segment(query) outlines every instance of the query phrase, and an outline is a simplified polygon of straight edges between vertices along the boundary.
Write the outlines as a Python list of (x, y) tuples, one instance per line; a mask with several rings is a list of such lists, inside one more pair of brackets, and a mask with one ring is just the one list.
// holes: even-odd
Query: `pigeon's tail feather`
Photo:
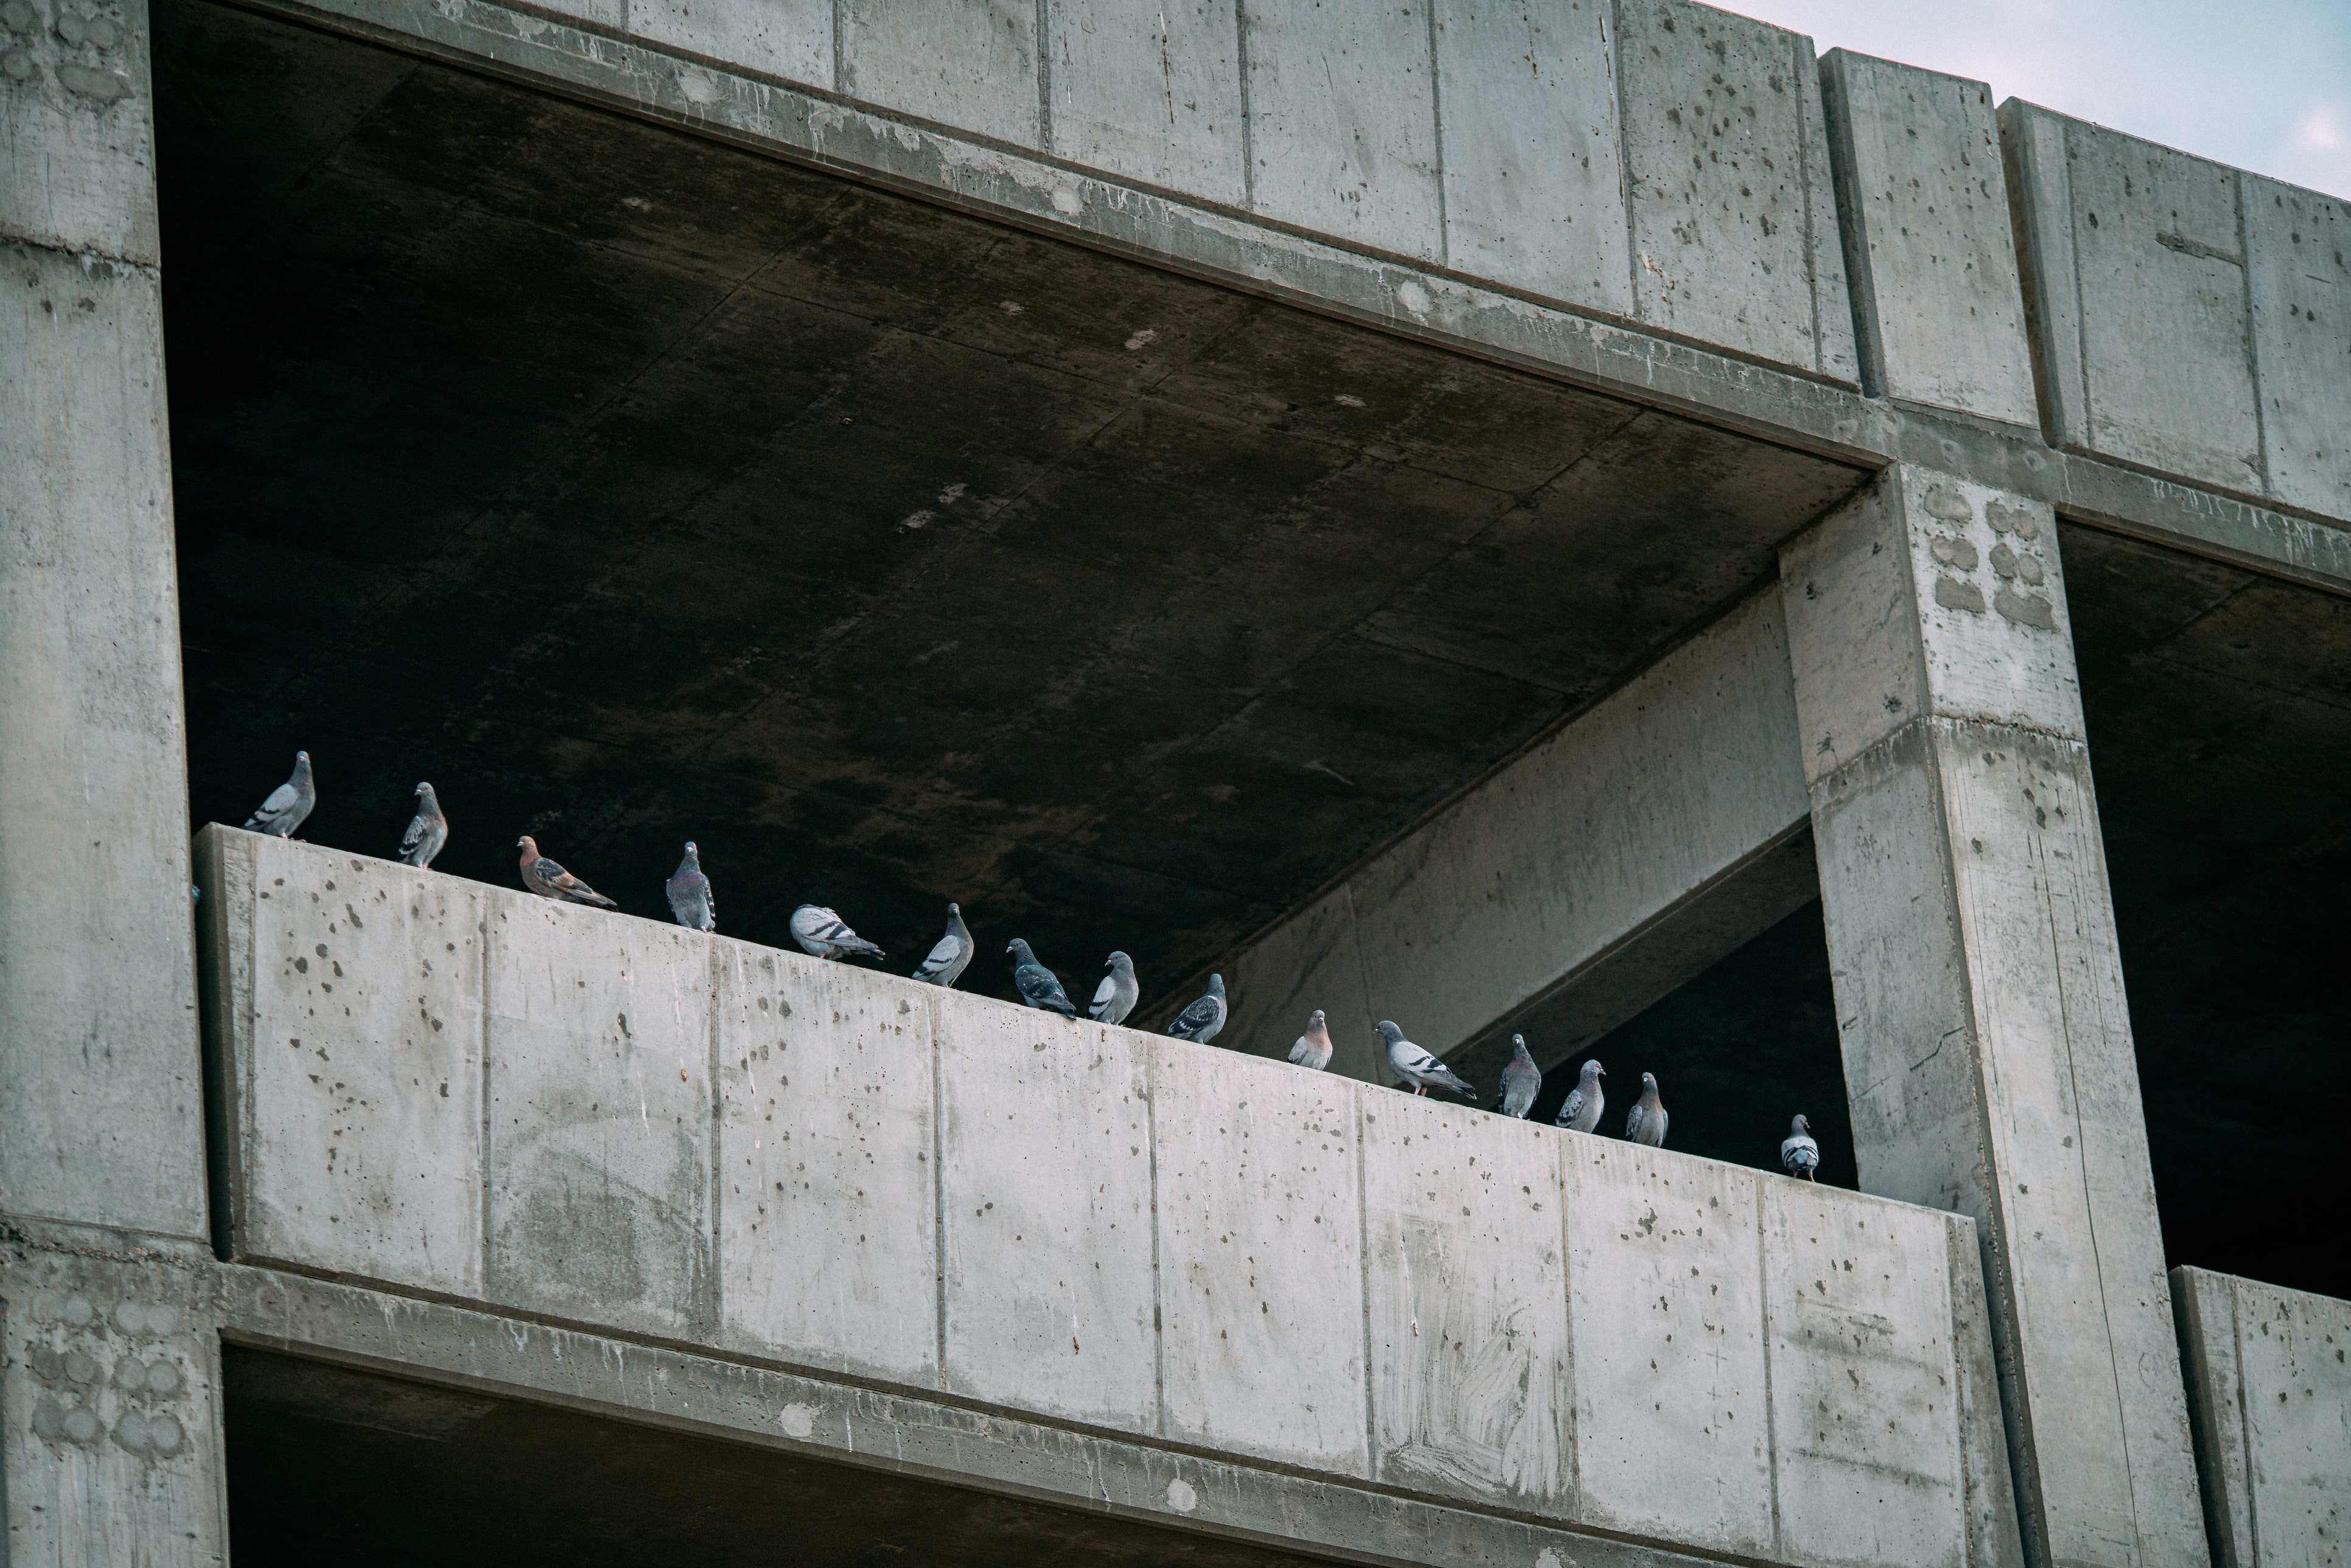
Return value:
[(614, 900), (583, 887), (573, 893), (574, 899), (578, 902), (606, 909), (617, 909), (618, 905)]

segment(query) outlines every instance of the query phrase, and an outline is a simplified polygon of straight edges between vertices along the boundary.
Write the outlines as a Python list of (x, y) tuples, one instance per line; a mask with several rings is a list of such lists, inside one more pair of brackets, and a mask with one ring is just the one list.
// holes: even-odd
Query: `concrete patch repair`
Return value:
[(2350, 1281), (2273, 1197), (2326, 1183), (2347, 1088), (2334, 950), (2351, 741), (2351, 344), (2344, 203), (1685, 0), (1514, 14), (1300, 5), (556, 0), (6, 0), (0, 16), (0, 1558), (34, 1563), (1119, 1561), (1836, 1568), (2282, 1568), (2333, 1560), (2351, 1492)]

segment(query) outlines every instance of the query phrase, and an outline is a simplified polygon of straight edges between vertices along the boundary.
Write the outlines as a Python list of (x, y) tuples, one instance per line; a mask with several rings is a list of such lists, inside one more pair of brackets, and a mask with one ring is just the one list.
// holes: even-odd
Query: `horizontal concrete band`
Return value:
[[(952, 112), (946, 101), (887, 110), (854, 95), (871, 84), (857, 77), (842, 93), (791, 85), (768, 51), (728, 42), (725, 28), (673, 42), (661, 26), (631, 37), (636, 14), (578, 21), (479, 0), (247, 0), (256, 6), (894, 188), (1156, 265), (1849, 461), (1922, 463), (2055, 505), (2072, 517), (2336, 589), (2351, 588), (2351, 533), (2264, 504), (2261, 482), (2195, 475), (2184, 485), (2130, 452), (2052, 448), (2037, 434), (1971, 411), (1934, 408), (1905, 397), (1902, 386), (1877, 399), (1788, 365), (1792, 349), (1745, 344), (1728, 321), (1683, 319), (1663, 302), (1637, 315), (1531, 289), (1509, 267), (1466, 272), (1468, 252), (1442, 266), (1428, 249), (1349, 229), (1335, 233), (1306, 208), (1288, 216), (1223, 204), (1004, 139), (1005, 126), (974, 131), (922, 116)], [(1793, 37), (1702, 7), (1676, 5), (1676, 15), (1787, 39)], [(1805, 183), (1819, 234), (1835, 200), (1824, 170)], [(1835, 266), (1835, 244), (1814, 242), (1806, 254), (1813, 269)], [(1754, 279), (1741, 270), (1721, 297), (1745, 300)], [(1656, 119), (1679, 88), (1659, 82)], [(1846, 309), (1841, 279), (1823, 319)], [(1798, 87), (1793, 46), (1781, 88)], [(1629, 202), (1631, 234), (1645, 222), (1639, 200)], [(1666, 294), (1699, 291), (1685, 277)]]
[[(2002, 1453), (1972, 1228), (1955, 1217), (1673, 1154), (1566, 1134), (1186, 1042), (1094, 1024), (216, 826), (199, 835), (210, 1038), (221, 1074), (230, 1242), (235, 1256), (763, 1361), (1076, 1427), (1722, 1557), (1876, 1567), (2008, 1560), (1977, 1509)], [(1163, 1509), (1172, 1467), (1141, 1467), (1136, 1506)]]

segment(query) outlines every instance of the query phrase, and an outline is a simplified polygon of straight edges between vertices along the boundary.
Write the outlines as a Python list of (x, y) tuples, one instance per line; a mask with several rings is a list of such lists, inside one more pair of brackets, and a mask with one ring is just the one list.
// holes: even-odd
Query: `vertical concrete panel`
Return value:
[(1890, 1203), (1870, 1205), (1807, 1183), (1766, 1180), (1763, 1189), (1763, 1252), (1769, 1307), (1772, 1440), (1784, 1556), (1794, 1562), (1865, 1568), (1965, 1568), (1968, 1553), (1956, 1366), (1940, 1217)]
[(2247, 173), (2239, 175), (2250, 285), (2254, 353), (2270, 495), (2283, 505), (2306, 507), (2335, 518), (2351, 518), (2351, 204)]
[(1566, 1139), (1570, 1307), (1573, 1344), (1575, 1452), (1583, 1521), (1596, 1527), (1704, 1545), (1708, 1552), (1777, 1557), (1771, 1464), (1758, 1173), (1597, 1138)]
[(569, 1318), (669, 1334), (709, 1331), (711, 941), (699, 934), (517, 894), (498, 894), (490, 906), (487, 997), (488, 1115), (487, 1299)]
[(1950, 408), (2015, 424), (2036, 424), (2037, 412), (2001, 144), (1989, 89), (1984, 84), (1835, 49), (1822, 60), (1822, 78), (1845, 255), (1865, 384), (1873, 393)]
[(1969, 1562), (1980, 1568), (2023, 1568), (2024, 1557), (1980, 1248), (1975, 1223), (1964, 1215), (1946, 1214), (1944, 1219), (1960, 1437), (1960, 1455), (1965, 1479), (1966, 1550)]
[(626, 0), (627, 29), (635, 37), (751, 71), (829, 91), (834, 88), (833, 0)]
[(1393, 5), (1368, 0), (1241, 0), (1251, 200), (1258, 213), (1351, 243), (1442, 264), (1446, 257), (1428, 0)]
[(480, 884), (381, 861), (326, 852), (215, 826), (206, 830), (251, 860), (251, 959), (255, 971), (249, 1026), (234, 1039), (246, 1072), (240, 1097), (256, 1112), (241, 1129), (233, 1242), (237, 1256), (286, 1260), (464, 1296), (481, 1294), (483, 966), (486, 892)]
[(1237, 0), (1178, 0), (1147, 8), (1119, 0), (1055, 0), (1049, 12), (1048, 60), (1052, 154), (1081, 164), (1238, 208), (1248, 203)]
[(2255, 1568), (2259, 1556), (2253, 1534), (2244, 1383), (2240, 1372), (2237, 1308), (2234, 1277), (2183, 1267), (2171, 1270), (2170, 1277), (2209, 1538), (2218, 1568)]
[(1025, 147), (1039, 147), (1042, 140), (1037, 5), (1032, 0), (837, 0), (839, 89), (850, 97), (968, 132)]
[(227, 1561), (225, 1475), (221, 1435), (218, 1333), (207, 1284), (197, 1271), (159, 1263), (120, 1262), (17, 1247), (0, 1264), (0, 1328), (10, 1353), (0, 1364), (0, 1474), (4, 1472), (7, 1561), (51, 1568), (218, 1568)]
[(1545, 297), (1621, 315), (1633, 314), (1614, 70), (1604, 5), (1573, 0), (1435, 0), (1447, 253), (1451, 267)]
[[(23, 9), (0, 20), (0, 52), (7, 61), (0, 76), (0, 237), (152, 267), (160, 260), (154, 192), (149, 17), (145, 0), (89, 4), (80, 0), (26, 0)], [(6, 363), (24, 363), (12, 349)]]
[(2071, 175), (2066, 146), (2066, 120), (2011, 99), (2001, 105), (1998, 114), (2033, 365), (2043, 432), (2052, 443), (2080, 447), (2087, 442), (2086, 392), (2081, 338), (2081, 290), (2073, 235)]
[(723, 1343), (762, 1356), (928, 1387), (937, 1381), (937, 1309), (933, 1010), (925, 988), (833, 964), (721, 939), (716, 941), (717, 1083), (721, 1099), (717, 1240)]
[(1392, 1485), (1561, 1517), (1573, 1516), (1573, 1432), (1561, 1167), (1564, 1140), (1551, 1130), (1403, 1094), (1367, 1093), (1363, 1103), (1366, 1281), (1371, 1354), (1374, 1479)]
[(1357, 1084), (1176, 1040), (1153, 1041), (1153, 1127), (1155, 1145), (1165, 1437), (1356, 1477), (1369, 1475), (1364, 1392), (1363, 1215), (1357, 1176)]
[(1157, 1426), (1148, 1037), (945, 991), (935, 1000), (940, 1063), (945, 1315), (944, 1387), (969, 1397), (1130, 1431), (1151, 1433)]
[(1617, 0), (1617, 47), (1635, 296), (1641, 319), (1678, 335), (1848, 381), (1859, 377), (1812, 42), (1800, 35), (1683, 0)]

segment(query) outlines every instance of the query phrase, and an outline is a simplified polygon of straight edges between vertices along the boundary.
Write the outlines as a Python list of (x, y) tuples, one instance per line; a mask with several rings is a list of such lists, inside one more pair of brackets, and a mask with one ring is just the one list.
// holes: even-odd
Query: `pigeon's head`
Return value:
[(1522, 1058), (1530, 1056), (1524, 1035), (1513, 1033), (1512, 1040), (1515, 1057)]
[(1809, 1134), (1809, 1125), (1807, 1118), (1803, 1114), (1800, 1113), (1793, 1117), (1792, 1124), (1792, 1134), (1801, 1135)]
[(698, 855), (698, 847), (695, 841), (688, 841), (683, 845), (685, 855), (691, 858)]
[(1403, 1032), (1397, 1025), (1389, 1020), (1382, 1020), (1375, 1025), (1376, 1030), (1391, 1046), (1404, 1039)]
[(1132, 971), (1132, 959), (1122, 951), (1113, 951), (1107, 957), (1105, 965), (1106, 969), (1117, 970), (1122, 968)]
[(960, 916), (959, 904), (951, 901), (947, 907), (951, 916)]
[(1654, 1074), (1646, 1071), (1641, 1075), (1645, 1092), (1655, 1092), (1657, 1086)]
[(1220, 974), (1211, 973), (1208, 983), (1208, 990), (1210, 994), (1219, 997), (1226, 996), (1225, 986)]
[(296, 757), (296, 766), (295, 770), (298, 775), (308, 774), (311, 766), (309, 755), (306, 750), (298, 750)]
[(413, 794), (420, 798), (430, 797), (433, 792), (433, 786), (427, 781), (420, 781), (415, 787)]
[(1326, 1018), (1323, 1009), (1317, 1009), (1312, 1011), (1308, 1021), (1308, 1028), (1314, 1030), (1323, 1030), (1326, 1025)]
[(1030, 950), (1024, 939), (1013, 938), (1005, 949), (1007, 956), (1014, 957), (1025, 963), (1032, 960)]
[(517, 841), (517, 847), (531, 856), (536, 857), (539, 852), (533, 837), (525, 834)]
[(1587, 1082), (1604, 1075), (1604, 1070), (1595, 1058), (1584, 1062), (1580, 1076)]

